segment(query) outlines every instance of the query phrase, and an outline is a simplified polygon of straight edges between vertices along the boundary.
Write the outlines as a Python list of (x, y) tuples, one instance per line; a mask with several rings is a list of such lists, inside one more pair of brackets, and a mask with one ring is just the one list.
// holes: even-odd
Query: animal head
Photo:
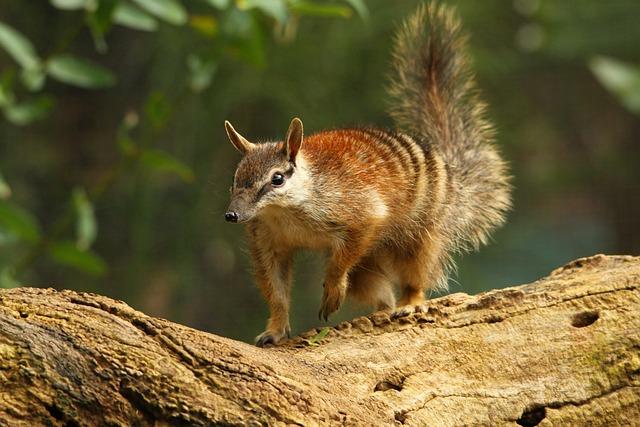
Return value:
[(256, 144), (249, 141), (236, 131), (229, 122), (225, 120), (225, 128), (230, 141), (243, 156), (235, 172), (231, 192), (231, 201), (225, 216), (227, 222), (246, 222), (256, 217), (267, 208), (276, 206), (287, 207), (301, 202), (300, 198), (303, 187), (301, 180), (299, 151), (303, 140), (303, 126), (300, 119), (294, 118), (290, 125), (284, 141)]

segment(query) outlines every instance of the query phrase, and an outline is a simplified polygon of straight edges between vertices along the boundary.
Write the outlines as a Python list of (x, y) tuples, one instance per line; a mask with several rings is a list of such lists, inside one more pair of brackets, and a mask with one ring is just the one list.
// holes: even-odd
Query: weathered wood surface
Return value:
[(301, 336), (281, 347), (262, 349), (144, 315), (123, 303), (96, 295), (46, 289), (20, 288), (0, 292), (0, 425), (208, 425), (222, 423), (242, 425), (300, 424), (305, 425), (604, 425), (639, 425), (640, 419), (640, 258), (599, 256), (578, 260), (532, 284), (470, 296), (460, 293), (432, 300), (422, 310), (394, 321), (382, 312), (338, 325), (318, 346), (309, 346)]

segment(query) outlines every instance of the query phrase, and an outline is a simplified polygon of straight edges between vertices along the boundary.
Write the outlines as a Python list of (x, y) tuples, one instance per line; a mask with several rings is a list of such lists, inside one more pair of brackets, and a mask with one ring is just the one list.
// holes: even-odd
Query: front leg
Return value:
[(257, 283), (268, 305), (270, 314), (265, 331), (256, 337), (255, 342), (257, 346), (262, 347), (268, 344), (277, 344), (284, 338), (290, 335), (289, 315), (290, 293), (292, 278), (292, 258), (291, 251), (280, 248), (276, 249), (266, 236), (260, 236), (259, 229), (251, 233), (251, 249)]
[(318, 315), (320, 319), (328, 320), (329, 315), (338, 310), (342, 304), (345, 298), (348, 285), (348, 276), (349, 272), (361, 259), (365, 254), (368, 248), (367, 243), (369, 239), (364, 236), (359, 236), (354, 234), (346, 241), (336, 245), (332, 251), (327, 267), (324, 285), (324, 289), (322, 301)]

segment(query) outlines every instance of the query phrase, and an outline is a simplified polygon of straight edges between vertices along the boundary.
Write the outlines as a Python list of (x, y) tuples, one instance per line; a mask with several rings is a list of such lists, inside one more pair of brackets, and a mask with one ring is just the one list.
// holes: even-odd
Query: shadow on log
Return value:
[(263, 349), (144, 315), (123, 303), (98, 295), (46, 289), (22, 288), (0, 291), (0, 425), (204, 425), (221, 424), (244, 425), (470, 425), (631, 425), (640, 421), (640, 258), (600, 255), (575, 261), (532, 284), (470, 296), (459, 293), (431, 300), (417, 312), (396, 320), (381, 312), (340, 324), (315, 346), (313, 330), (277, 348)]

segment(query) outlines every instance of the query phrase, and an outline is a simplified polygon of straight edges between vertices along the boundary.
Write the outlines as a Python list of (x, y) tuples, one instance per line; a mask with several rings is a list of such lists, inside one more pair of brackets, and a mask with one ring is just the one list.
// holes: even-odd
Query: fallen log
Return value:
[(407, 316), (393, 319), (383, 312), (345, 322), (320, 334), (315, 329), (275, 348), (261, 348), (144, 315), (121, 302), (97, 295), (49, 289), (21, 288), (0, 291), (0, 425), (218, 425), (471, 425), (631, 425), (640, 422), (640, 257), (599, 255), (574, 261), (535, 283), (470, 296), (459, 293), (435, 299)]

